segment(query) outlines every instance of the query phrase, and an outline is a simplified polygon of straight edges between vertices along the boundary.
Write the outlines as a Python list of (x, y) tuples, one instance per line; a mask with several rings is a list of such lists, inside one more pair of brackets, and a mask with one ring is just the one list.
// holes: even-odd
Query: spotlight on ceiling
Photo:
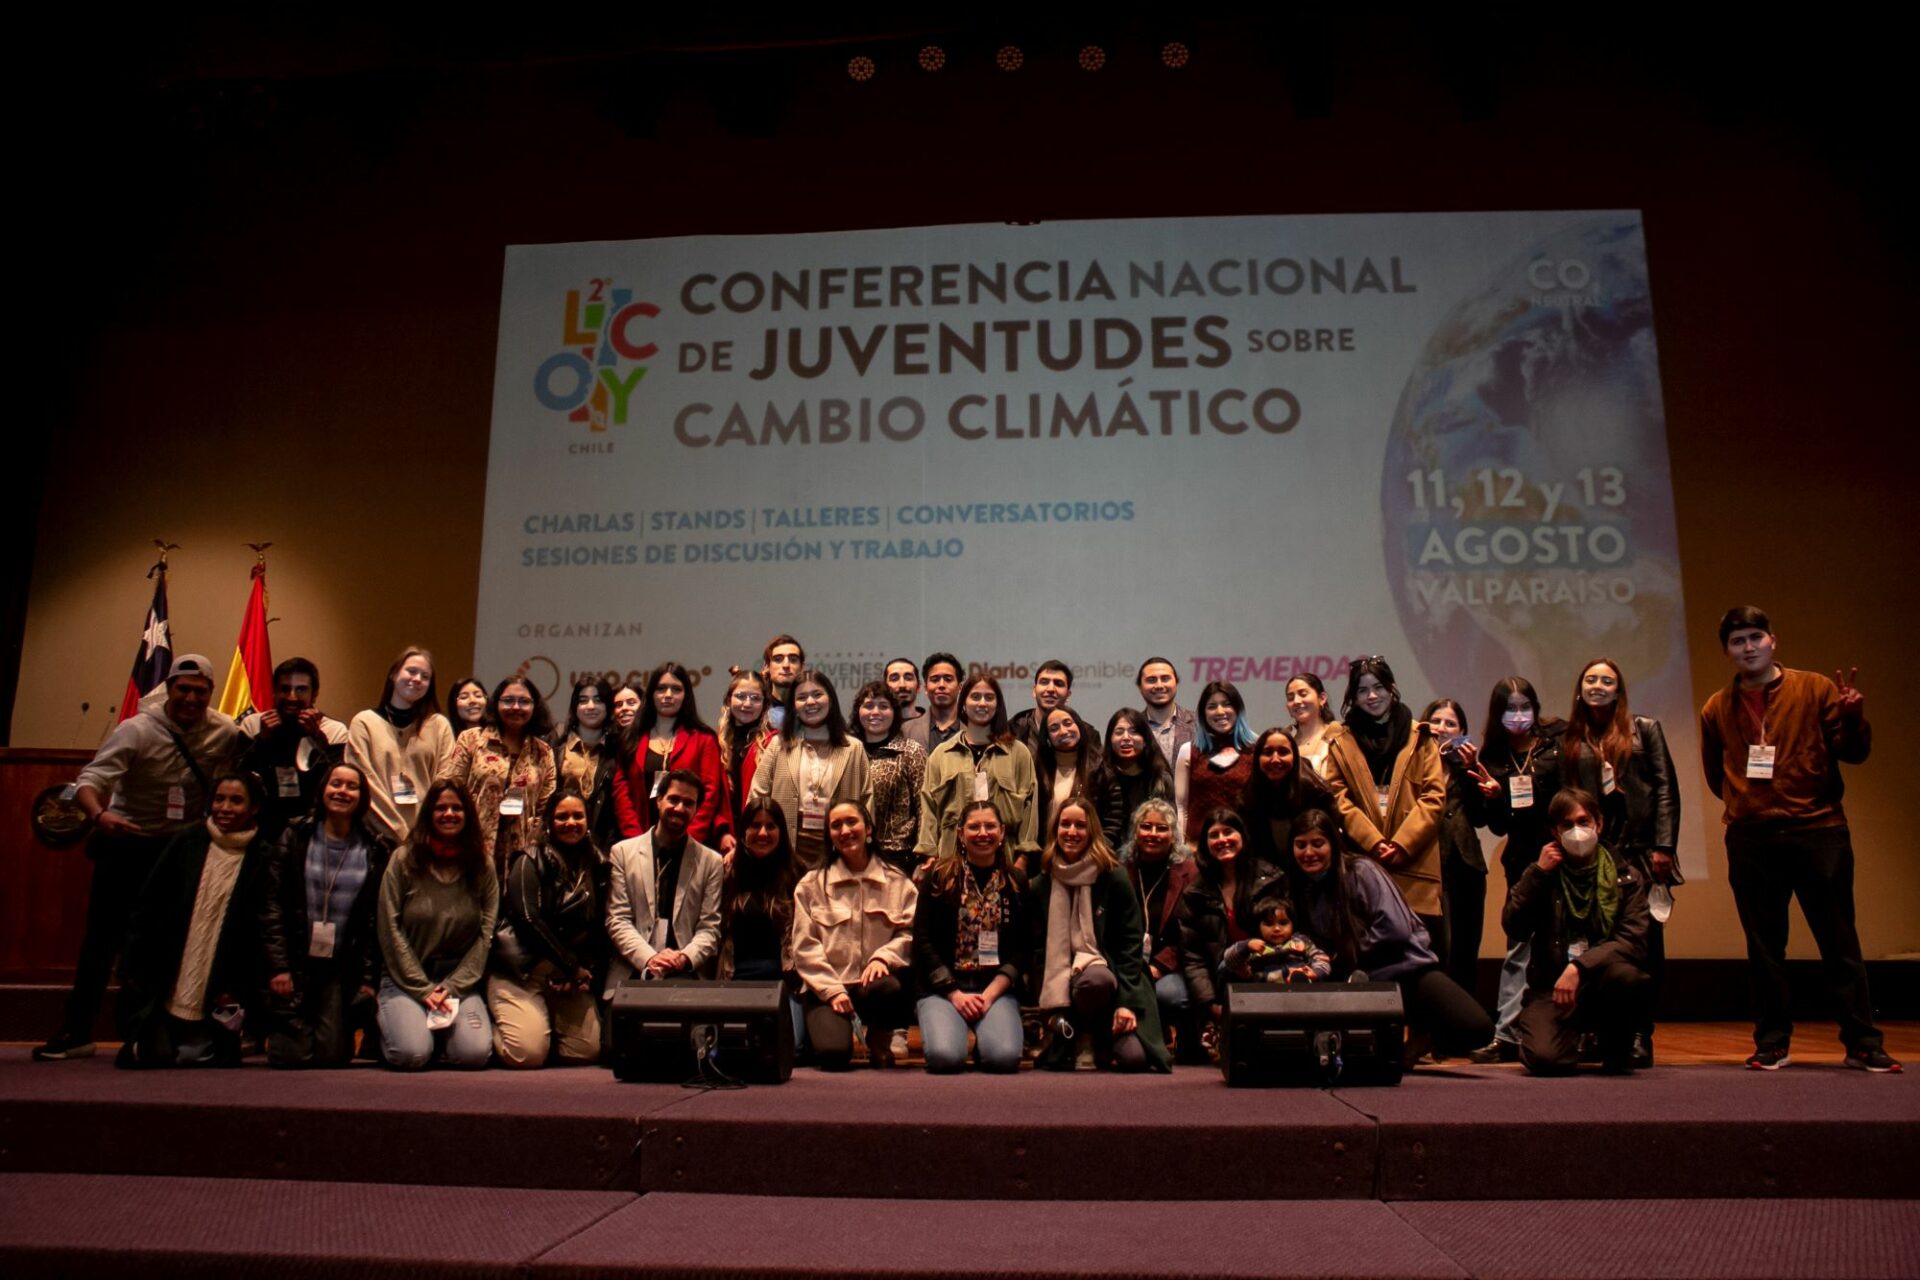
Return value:
[(931, 72), (940, 71), (946, 64), (947, 56), (945, 51), (940, 45), (929, 45), (923, 46), (918, 55), (918, 64), (924, 71)]
[(851, 59), (847, 66), (848, 76), (858, 82), (864, 82), (873, 78), (876, 73), (876, 66), (872, 58), (861, 54)]
[(1105, 65), (1107, 58), (1106, 52), (1101, 46), (1089, 44), (1080, 50), (1078, 56), (1078, 64), (1083, 71), (1094, 72), (1099, 70)]
[(1024, 65), (1024, 53), (1017, 45), (1007, 45), (998, 50), (995, 57), (995, 64), (1001, 71), (1012, 72), (1019, 70)]
[(1176, 41), (1165, 44), (1161, 51), (1161, 59), (1164, 66), (1170, 69), (1178, 69), (1184, 67), (1190, 59), (1190, 50), (1184, 43)]

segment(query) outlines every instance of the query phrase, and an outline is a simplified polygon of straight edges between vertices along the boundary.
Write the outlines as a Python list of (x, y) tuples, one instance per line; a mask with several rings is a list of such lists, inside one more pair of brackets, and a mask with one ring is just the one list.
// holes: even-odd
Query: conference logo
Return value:
[(567, 290), (558, 325), (561, 349), (541, 363), (534, 377), (534, 396), (545, 409), (566, 414), (570, 422), (586, 424), (596, 433), (628, 424), (632, 393), (647, 373), (648, 363), (660, 352), (650, 330), (661, 309), (636, 297), (633, 288), (617, 287), (610, 278), (595, 278), (583, 289)]
[(1555, 259), (1540, 257), (1530, 262), (1526, 271), (1527, 280), (1533, 292), (1535, 305), (1549, 307), (1600, 306), (1604, 300), (1592, 269), (1586, 261), (1576, 258)]

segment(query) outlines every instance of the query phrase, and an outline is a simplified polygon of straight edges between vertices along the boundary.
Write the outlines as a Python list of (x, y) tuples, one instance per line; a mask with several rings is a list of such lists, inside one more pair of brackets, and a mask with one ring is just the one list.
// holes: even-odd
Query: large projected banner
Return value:
[(1561, 715), (1584, 661), (1603, 654), (1623, 664), (1635, 708), (1662, 717), (1683, 761), (1694, 739), (1674, 516), (1642, 223), (1635, 211), (1149, 220), (523, 246), (507, 251), (495, 385), (477, 644), (483, 674), (525, 670), (550, 693), (586, 670), (624, 677), (670, 657), (711, 678), (789, 630), (847, 695), (892, 657), (944, 649), (1001, 674), (1018, 709), (1037, 661), (1059, 655), (1076, 668), (1074, 704), (1094, 720), (1135, 699), (1135, 665), (1152, 653), (1176, 660), (1189, 701), (1210, 678), (1237, 682), (1257, 724), (1284, 722), (1283, 683), (1306, 670), (1337, 686), (1349, 655), (1387, 654), (1414, 709), (1436, 692), (1460, 698), (1478, 731), (1493, 681), (1525, 673)]

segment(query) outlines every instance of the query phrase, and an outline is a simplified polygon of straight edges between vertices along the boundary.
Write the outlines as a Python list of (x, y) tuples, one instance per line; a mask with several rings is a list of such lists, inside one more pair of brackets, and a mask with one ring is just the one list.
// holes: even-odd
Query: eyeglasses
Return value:
[(498, 705), (503, 708), (530, 708), (534, 706), (533, 699), (525, 697), (506, 697), (499, 700)]

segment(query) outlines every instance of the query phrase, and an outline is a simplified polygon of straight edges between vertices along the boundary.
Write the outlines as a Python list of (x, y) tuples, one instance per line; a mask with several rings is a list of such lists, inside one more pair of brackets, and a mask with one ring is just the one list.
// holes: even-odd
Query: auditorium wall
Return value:
[[(967, 78), (856, 86), (831, 67), (796, 81), (773, 138), (736, 137), (698, 100), (676, 100), (653, 140), (629, 139), (564, 87), (513, 73), (435, 78), (379, 146), (310, 112), (243, 143), (174, 140), (162, 189), (136, 192), (93, 235), (145, 218), (165, 227), (104, 309), (38, 477), (40, 509), (13, 744), (91, 748), (111, 726), (151, 587), (143, 578), (156, 535), (176, 543), (171, 584), (175, 646), (227, 662), (237, 633), (253, 541), (268, 540), (274, 653), (318, 660), (325, 708), (342, 718), (372, 701), (396, 649), (416, 640), (435, 649), (443, 684), (470, 665), (502, 247), (514, 243), (1015, 220), (1391, 210), (1621, 208), (1645, 211), (1698, 699), (1726, 679), (1713, 628), (1728, 603), (1756, 601), (1772, 610), (1786, 663), (1820, 669), (1857, 664), (1877, 738), (1873, 761), (1850, 773), (1861, 933), (1869, 957), (1920, 951), (1920, 874), (1899, 802), (1920, 749), (1920, 682), (1904, 643), (1917, 575), (1907, 502), (1914, 472), (1905, 381), (1912, 263), (1888, 209), (1864, 194), (1854, 153), (1775, 115), (1732, 115), (1683, 90), (1629, 78), (1606, 92), (1604, 65), (1543, 67), (1509, 80), (1491, 117), (1466, 121), (1435, 78), (1388, 59), (1340, 66), (1332, 116), (1298, 120), (1281, 95), (1225, 77), (1167, 82)], [(1694, 808), (1683, 838), (1708, 852), (1709, 879), (1681, 894), (1668, 945), (1676, 957), (1742, 954), (1713, 813)], [(1486, 691), (1407, 689), (1409, 700), (1452, 693), (1480, 718)], [(1572, 667), (1540, 681), (1550, 707), (1568, 700)], [(1306, 572), (1276, 547), (1275, 583)], [(1140, 651), (1179, 651), (1177, 637), (1140, 636)], [(1285, 718), (1277, 696), (1252, 709), (1262, 724)]]

